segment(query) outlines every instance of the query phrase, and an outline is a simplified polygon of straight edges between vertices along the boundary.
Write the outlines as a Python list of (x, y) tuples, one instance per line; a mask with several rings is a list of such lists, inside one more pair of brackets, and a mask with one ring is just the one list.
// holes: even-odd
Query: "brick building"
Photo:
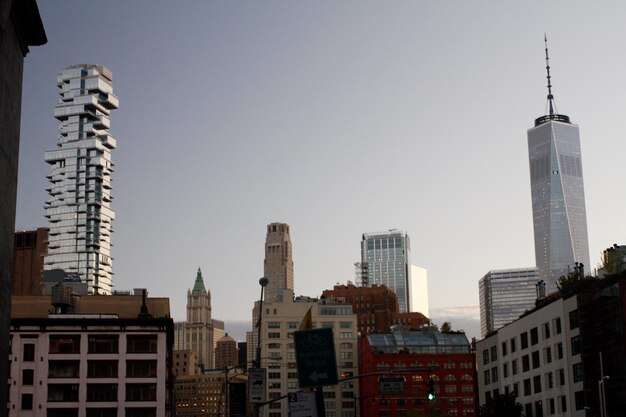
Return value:
[(424, 325), (429, 325), (429, 318), (418, 312), (401, 313), (399, 309), (398, 298), (392, 290), (383, 285), (373, 285), (369, 287), (358, 287), (352, 284), (346, 285), (335, 285), (332, 290), (324, 290), (321, 299), (342, 299), (352, 305), (353, 312), (357, 315), (358, 332), (362, 334), (379, 333), (388, 333), (393, 325), (400, 324), (413, 330), (417, 330)]
[(39, 228), (35, 230), (21, 231), (15, 233), (13, 262), (12, 265), (12, 295), (42, 295), (42, 282), (44, 258), (47, 253), (48, 239), (49, 228)]
[[(418, 331), (409, 331), (399, 326), (392, 333), (367, 335), (361, 339), (361, 361), (358, 374), (377, 373), (374, 375), (362, 377), (360, 381), (360, 398), (359, 405), (361, 412), (356, 414), (363, 416), (396, 417), (411, 415), (477, 416), (476, 378), (475, 371), (475, 355), (464, 333), (439, 333), (433, 327)], [(393, 378), (404, 378), (404, 391), (392, 393), (386, 392), (380, 384), (380, 378)], [(429, 378), (434, 381), (436, 398), (433, 402), (427, 399)]]

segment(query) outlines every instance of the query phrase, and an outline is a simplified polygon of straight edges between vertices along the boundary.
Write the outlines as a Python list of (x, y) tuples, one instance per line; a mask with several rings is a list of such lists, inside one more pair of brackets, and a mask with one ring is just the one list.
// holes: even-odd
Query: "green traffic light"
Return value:
[(433, 401), (435, 399), (435, 395), (431, 393), (428, 394), (428, 399), (429, 401)]

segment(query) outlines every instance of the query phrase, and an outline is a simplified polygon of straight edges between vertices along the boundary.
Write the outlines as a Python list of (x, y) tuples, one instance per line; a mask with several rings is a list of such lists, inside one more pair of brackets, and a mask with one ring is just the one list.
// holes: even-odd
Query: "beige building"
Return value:
[(183, 376), (187, 376), (195, 374), (197, 369), (197, 360), (196, 356), (194, 352), (190, 350), (173, 350), (173, 373), (175, 377)]
[[(312, 308), (312, 319), (314, 328), (328, 327), (334, 330), (335, 348), (339, 375), (356, 375), (358, 370), (357, 316), (353, 314), (351, 305), (330, 300), (321, 300), (302, 296), (294, 298), (292, 290), (285, 290), (277, 300), (264, 302), (261, 335), (261, 366), (267, 369), (267, 377), (268, 399), (280, 397), (299, 390), (295, 349), (293, 333), (298, 330), (302, 319), (309, 309)], [(354, 412), (354, 402), (358, 392), (358, 380), (354, 380), (331, 387), (324, 387), (326, 417), (352, 417)], [(288, 404), (286, 399), (262, 407), (265, 417), (279, 417), (288, 415)], [(255, 351), (248, 357), (254, 358)], [(255, 318), (252, 324), (257, 324)]]
[(287, 289), (293, 290), (294, 286), (294, 273), (292, 255), (292, 247), (290, 237), (289, 225), (282, 223), (272, 223), (267, 226), (267, 230), (265, 246), (264, 275), (269, 281), (267, 288), (265, 288), (265, 299), (270, 301), (275, 300), (282, 290)]
[(169, 300), (165, 298), (148, 298), (132, 295), (85, 296), (70, 305), (57, 294), (52, 296), (14, 296), (12, 300), (9, 388), (8, 416), (13, 417), (47, 416), (52, 417), (120, 416), (133, 417), (165, 417), (171, 414), (173, 397), (171, 359), (172, 361), (173, 323), (169, 316)]
[(214, 337), (214, 332), (213, 323), (211, 317), (211, 295), (204, 285), (201, 269), (199, 267), (193, 289), (187, 291), (187, 317), (184, 329), (184, 348), (194, 352), (198, 360), (198, 367), (201, 369), (211, 369), (213, 365)]

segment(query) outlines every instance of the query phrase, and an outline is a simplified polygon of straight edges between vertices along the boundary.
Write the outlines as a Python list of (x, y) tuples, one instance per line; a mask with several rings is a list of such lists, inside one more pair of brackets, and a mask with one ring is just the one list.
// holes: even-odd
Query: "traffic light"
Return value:
[(432, 378), (428, 380), (428, 392), (427, 397), (429, 401), (434, 401), (436, 397), (435, 394), (435, 382)]

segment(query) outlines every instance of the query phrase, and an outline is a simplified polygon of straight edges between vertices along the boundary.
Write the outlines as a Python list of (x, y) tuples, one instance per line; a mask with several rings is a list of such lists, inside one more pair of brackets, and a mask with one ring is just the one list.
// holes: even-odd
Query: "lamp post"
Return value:
[[(263, 304), (263, 300), (264, 288), (269, 284), (269, 279), (265, 277), (261, 277), (259, 280), (259, 284), (261, 287), (261, 292), (259, 306), (258, 330), (257, 335), (257, 343), (255, 361), (255, 367), (260, 369), (261, 363), (261, 337)], [(260, 413), (260, 408), (258, 403), (254, 403), (254, 417), (259, 417)]]

